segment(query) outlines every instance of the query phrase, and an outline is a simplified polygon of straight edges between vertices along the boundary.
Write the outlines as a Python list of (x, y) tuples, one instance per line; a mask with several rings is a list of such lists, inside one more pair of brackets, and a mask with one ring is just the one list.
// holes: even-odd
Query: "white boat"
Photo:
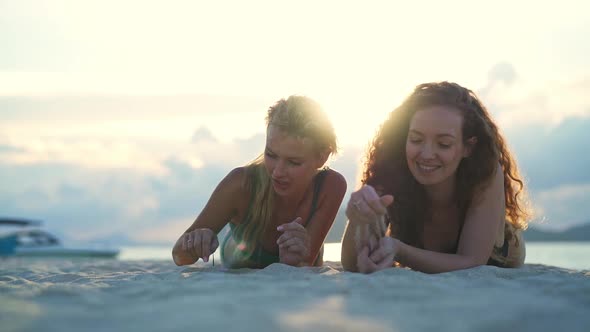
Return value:
[(0, 227), (3, 231), (0, 234), (0, 256), (40, 257), (92, 257), (111, 258), (115, 257), (119, 254), (119, 250), (115, 249), (92, 247), (71, 247), (62, 245), (58, 238), (52, 234), (40, 228), (40, 222), (36, 221), (20, 219), (4, 219), (0, 218)]

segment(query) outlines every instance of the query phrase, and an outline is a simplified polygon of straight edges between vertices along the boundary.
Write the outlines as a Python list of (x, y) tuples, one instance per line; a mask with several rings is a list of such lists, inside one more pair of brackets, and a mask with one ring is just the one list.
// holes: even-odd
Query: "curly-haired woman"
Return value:
[[(482, 103), (473, 92), (455, 83), (439, 82), (420, 84), (406, 100), (388, 116), (370, 146), (362, 179), (363, 186), (351, 195), (346, 212), (349, 219), (342, 243), (342, 265), (347, 270), (368, 273), (398, 265), (429, 273), (436, 273), (464, 269), (486, 264), (507, 267), (516, 267), (524, 264), (525, 246), (521, 231), (527, 227), (529, 217), (524, 198), (524, 186), (515, 161), (496, 125)], [(358, 246), (358, 234), (364, 225), (369, 225), (384, 219), (387, 227), (385, 236), (375, 238)]]

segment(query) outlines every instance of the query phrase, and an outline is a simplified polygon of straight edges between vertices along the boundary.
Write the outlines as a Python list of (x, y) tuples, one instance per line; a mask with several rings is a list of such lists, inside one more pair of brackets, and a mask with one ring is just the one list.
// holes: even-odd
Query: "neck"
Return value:
[(278, 207), (282, 208), (293, 207), (299, 207), (306, 197), (311, 187), (311, 183), (304, 190), (292, 194), (287, 196), (280, 196), (275, 194), (275, 201)]
[(283, 196), (275, 195), (275, 202), (279, 208), (287, 208), (291, 207), (298, 208), (306, 198), (309, 195), (313, 192), (313, 185), (315, 182), (315, 175), (308, 185), (300, 191), (292, 193), (292, 194), (287, 196)]
[(452, 177), (439, 184), (424, 187), (428, 196), (431, 201), (433, 207), (446, 207), (454, 203), (455, 195), (455, 179), (456, 178)]

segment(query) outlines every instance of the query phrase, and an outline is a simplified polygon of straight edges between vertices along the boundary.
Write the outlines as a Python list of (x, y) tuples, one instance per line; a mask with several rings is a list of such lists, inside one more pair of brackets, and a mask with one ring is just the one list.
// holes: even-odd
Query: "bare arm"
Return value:
[[(237, 211), (237, 203), (242, 197), (244, 193), (242, 189), (242, 181), (244, 174), (243, 168), (236, 168), (229, 173), (218, 185), (212, 194), (204, 208), (192, 224), (180, 237), (173, 248), (172, 253), (173, 260), (178, 265), (186, 265), (195, 263), (202, 256), (207, 256), (212, 253), (218, 247), (214, 244), (217, 240), (216, 235), (227, 223)], [(187, 246), (187, 235), (192, 232), (200, 229), (213, 231), (211, 232), (204, 231), (203, 242), (203, 249), (197, 251), (206, 253), (200, 255), (195, 253), (195, 250), (190, 250)], [(213, 248), (212, 252), (209, 248)]]
[(396, 240), (397, 248), (396, 260), (402, 264), (416, 270), (428, 273), (438, 273), (464, 269), (486, 264), (492, 251), (496, 235), (505, 217), (505, 204), (503, 174), (499, 166), (496, 173), (491, 181), (473, 201), (471, 206), (467, 211), (456, 254), (448, 254), (419, 249)]
[(320, 200), (316, 211), (306, 228), (310, 237), (310, 254), (307, 263), (311, 266), (315, 261), (327, 235), (333, 224), (346, 191), (347, 186), (346, 181), (342, 175), (334, 170), (330, 170), (322, 186), (322, 191), (320, 195)]

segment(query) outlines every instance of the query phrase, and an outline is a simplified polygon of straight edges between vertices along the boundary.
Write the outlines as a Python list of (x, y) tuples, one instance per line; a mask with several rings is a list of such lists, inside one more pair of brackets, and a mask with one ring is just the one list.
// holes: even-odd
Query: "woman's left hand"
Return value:
[(296, 266), (308, 261), (310, 250), (310, 240), (308, 232), (302, 224), (302, 218), (298, 217), (290, 223), (286, 223), (278, 226), (277, 230), (284, 233), (278, 238), (277, 243), (279, 247), (279, 252), (280, 262), (289, 265)]
[(378, 247), (373, 252), (369, 253), (369, 248), (365, 246), (359, 251), (357, 258), (357, 266), (360, 273), (371, 273), (388, 268), (393, 266), (398, 247), (395, 239), (388, 236), (385, 236), (379, 240)]

